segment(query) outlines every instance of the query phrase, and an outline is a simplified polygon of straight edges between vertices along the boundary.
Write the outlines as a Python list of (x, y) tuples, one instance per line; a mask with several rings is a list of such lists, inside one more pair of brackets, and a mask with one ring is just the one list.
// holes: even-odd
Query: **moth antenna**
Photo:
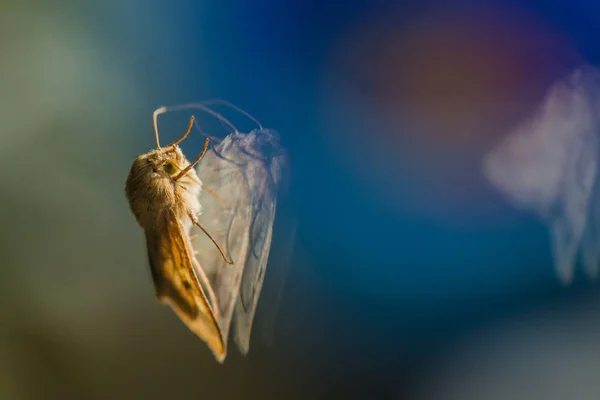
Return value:
[(225, 100), (219, 99), (209, 99), (211, 100), (207, 100), (200, 102), (204, 105), (217, 104), (221, 104), (233, 109), (244, 115), (251, 120), (252, 120), (262, 131), (263, 127), (259, 120), (243, 109)]
[(191, 109), (199, 109), (213, 116), (223, 122), (231, 128), (235, 133), (239, 133), (239, 130), (227, 119), (223, 115), (200, 103), (189, 103), (180, 105), (172, 106), (164, 106), (155, 111), (155, 116), (163, 113), (173, 111), (177, 111)]
[[(199, 162), (206, 152), (207, 151), (210, 140), (208, 137), (205, 141), (203, 149), (199, 156), (176, 176), (175, 175), (174, 181), (176, 181), (182, 177), (192, 168)], [(191, 128), (191, 123), (190, 125), (190, 130)]]
[(194, 116), (192, 115), (190, 118), (190, 120), (187, 128), (183, 135), (168, 146), (167, 147), (175, 146), (185, 139), (189, 134), (190, 133), (195, 120)]
[(217, 137), (210, 135), (204, 131), (202, 129), (199, 124), (195, 119), (194, 121), (194, 125), (199, 132), (200, 132), (202, 136), (206, 137), (218, 143), (222, 142), (221, 141), (221, 139)]
[(159, 136), (157, 120), (158, 115), (162, 114), (166, 112), (166, 107), (163, 106), (156, 109), (153, 114), (153, 123), (155, 135), (158, 150), (159, 149), (161, 149), (160, 143), (159, 140)]

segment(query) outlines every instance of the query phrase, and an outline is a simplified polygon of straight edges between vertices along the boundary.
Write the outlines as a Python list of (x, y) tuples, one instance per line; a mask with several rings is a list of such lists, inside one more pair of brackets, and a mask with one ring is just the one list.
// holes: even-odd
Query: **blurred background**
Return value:
[[(577, 271), (570, 286), (558, 279), (546, 222), (533, 210), (517, 208), (482, 175), (482, 160), (514, 127), (534, 116), (549, 88), (579, 66), (600, 64), (600, 3), (593, 0), (545, 1), (373, 1), (338, 2), (253, 0), (151, 1), (38, 1), (4, 1), (0, 6), (0, 118), (3, 127), (0, 148), (0, 399), (599, 399), (600, 299), (597, 285)], [(232, 346), (224, 365), (217, 364), (205, 345), (154, 297), (142, 235), (124, 197), (124, 182), (133, 158), (154, 147), (151, 114), (156, 107), (211, 98), (223, 98), (240, 106), (280, 134), (291, 158), (291, 194), (297, 209), (298, 227), (292, 263), (277, 318), (272, 346), (260, 341), (261, 319), (257, 319), (249, 356), (243, 359)], [(160, 118), (163, 143), (175, 139), (185, 128), (190, 114), (178, 113)], [(196, 155), (202, 139), (197, 135), (182, 146), (190, 158)], [(245, 121), (229, 112), (242, 129)]]

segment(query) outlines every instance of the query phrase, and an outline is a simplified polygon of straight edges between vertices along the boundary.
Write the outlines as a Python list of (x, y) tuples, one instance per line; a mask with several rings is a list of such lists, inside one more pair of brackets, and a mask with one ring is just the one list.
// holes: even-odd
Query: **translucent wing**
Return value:
[[(251, 218), (247, 183), (244, 178), (242, 169), (235, 163), (221, 157), (213, 150), (206, 153), (196, 169), (204, 185), (199, 199), (204, 209), (198, 220), (214, 238), (234, 264), (227, 264), (214, 244), (198, 227), (193, 227), (191, 232), (192, 242), (199, 268), (205, 273), (216, 297), (214, 311), (217, 322), (222, 334), (225, 345), (225, 355), (227, 351), (227, 342), (234, 308), (238, 297), (240, 281), (249, 247), (249, 230)], [(220, 144), (226, 147), (231, 141), (231, 135)]]
[(277, 213), (273, 228), (274, 235), (271, 244), (272, 251), (269, 256), (269, 262), (273, 267), (269, 269), (269, 273), (265, 275), (265, 280), (261, 292), (261, 307), (256, 311), (260, 319), (261, 335), (262, 339), (267, 346), (272, 346), (274, 341), (275, 328), (278, 314), (283, 294), (284, 286), (291, 268), (297, 228), (297, 223), (296, 214), (294, 210), (293, 200), (292, 196), (279, 194), (277, 201)]
[(212, 244), (200, 233), (193, 240), (199, 262), (207, 274), (215, 292), (221, 313), (217, 319), (222, 332), (226, 338), (233, 317), (235, 321), (234, 339), (243, 354), (248, 352), (250, 334), (267, 267), (272, 237), (273, 224), (277, 207), (277, 197), (287, 159), (285, 151), (281, 148), (277, 134), (268, 130), (259, 130), (246, 134), (235, 133), (228, 136), (201, 160), (197, 170), (204, 188), (201, 200), (204, 210), (200, 221), (224, 247), (235, 265), (227, 265)]
[[(252, 217), (250, 228), (250, 249), (247, 255), (239, 296), (235, 312), (235, 334), (234, 339), (242, 354), (248, 354), (252, 326), (264, 280), (270, 252), (273, 233), (273, 227), (277, 205), (279, 190), (288, 162), (286, 154), (280, 146), (278, 138), (274, 132), (263, 130), (251, 132), (241, 144), (247, 157), (245, 172), (250, 188), (251, 207)], [(277, 266), (281, 268), (286, 266)]]

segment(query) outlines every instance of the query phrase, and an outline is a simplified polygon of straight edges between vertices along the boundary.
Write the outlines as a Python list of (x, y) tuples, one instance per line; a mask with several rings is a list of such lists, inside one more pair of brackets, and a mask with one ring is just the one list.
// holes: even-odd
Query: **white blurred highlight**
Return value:
[(583, 251), (585, 268), (590, 277), (597, 277), (600, 251), (594, 225), (598, 223), (594, 217), (590, 201), (594, 190), (598, 190), (596, 182), (597, 175), (598, 131), (600, 127), (600, 71), (588, 66), (584, 66), (575, 70), (564, 79), (551, 86), (536, 113), (511, 132), (483, 159), (483, 174), (517, 207), (537, 213), (547, 224), (551, 237), (556, 270), (562, 282), (568, 285), (573, 279), (578, 250)]

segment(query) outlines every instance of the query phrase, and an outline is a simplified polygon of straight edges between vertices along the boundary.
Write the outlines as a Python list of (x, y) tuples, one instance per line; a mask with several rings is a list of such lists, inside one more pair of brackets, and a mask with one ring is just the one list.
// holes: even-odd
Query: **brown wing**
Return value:
[[(182, 225), (172, 213), (166, 213), (154, 231), (150, 230), (145, 230), (151, 272), (155, 286), (157, 298), (162, 302), (170, 305), (183, 322), (208, 345), (220, 363), (225, 359), (225, 351), (224, 340), (204, 290), (193, 267), (194, 260), (189, 240), (183, 229)], [(206, 284), (206, 277), (201, 277)]]

